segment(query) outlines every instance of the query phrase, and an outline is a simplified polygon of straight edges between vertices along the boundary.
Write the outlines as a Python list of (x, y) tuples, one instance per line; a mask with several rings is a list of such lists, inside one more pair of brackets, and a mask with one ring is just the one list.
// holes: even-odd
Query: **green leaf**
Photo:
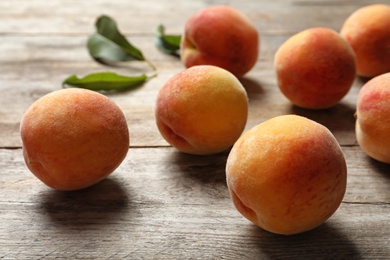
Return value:
[(180, 44), (181, 39), (181, 35), (166, 35), (165, 32), (165, 28), (163, 25), (159, 25), (156, 30), (156, 45), (161, 51), (171, 55), (178, 56), (179, 56)]
[(107, 72), (96, 73), (90, 74), (82, 78), (79, 78), (75, 75), (73, 75), (64, 80), (63, 85), (64, 86), (66, 85), (76, 87), (88, 89), (96, 91), (115, 91), (122, 90), (133, 89), (139, 86), (145, 82), (149, 78), (147, 75), (143, 74), (139, 76), (135, 76), (131, 77), (119, 75), (115, 73)]
[(95, 25), (96, 25), (97, 32), (93, 34), (89, 37), (87, 45), (90, 55), (97, 61), (102, 63), (122, 61), (128, 61), (135, 60), (144, 61), (146, 60), (144, 56), (140, 50), (134, 46), (122, 35), (118, 29), (115, 21), (109, 17), (103, 15), (98, 18)]

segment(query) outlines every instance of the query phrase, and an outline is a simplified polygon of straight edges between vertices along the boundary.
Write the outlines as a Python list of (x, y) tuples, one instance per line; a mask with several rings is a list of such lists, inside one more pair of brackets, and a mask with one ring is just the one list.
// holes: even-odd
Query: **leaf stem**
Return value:
[(145, 59), (145, 62), (154, 70), (152, 71), (157, 71), (157, 70), (156, 66), (150, 61), (151, 60)]

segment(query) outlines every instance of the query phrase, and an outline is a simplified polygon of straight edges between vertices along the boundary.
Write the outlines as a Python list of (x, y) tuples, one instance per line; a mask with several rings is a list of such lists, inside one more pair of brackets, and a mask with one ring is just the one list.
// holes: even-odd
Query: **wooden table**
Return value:
[[(0, 7), (0, 170), (0, 257), (6, 259), (76, 258), (95, 259), (107, 258), (156, 259), (390, 259), (390, 166), (376, 162), (365, 155), (357, 144), (354, 131), (354, 116), (357, 94), (365, 80), (357, 78), (350, 92), (337, 106), (327, 110), (313, 111), (296, 108), (279, 92), (273, 68), (273, 56), (277, 48), (290, 36), (309, 27), (321, 26), (339, 30), (345, 18), (359, 7), (376, 2), (368, 0), (354, 1), (285, 0), (207, 1), (153, 0), (132, 1), (128, 0), (0, 0)], [(182, 33), (184, 22), (193, 12), (212, 4), (228, 4), (246, 13), (259, 29), (261, 36), (261, 52), (257, 65), (242, 81), (248, 92), (250, 107), (247, 129), (275, 116), (285, 114), (299, 114), (320, 122), (332, 131), (342, 146), (348, 164), (348, 181), (347, 192), (339, 209), (327, 222), (315, 230), (294, 236), (279, 236), (264, 231), (250, 223), (236, 211), (230, 199), (226, 185), (224, 168), (228, 152), (212, 156), (193, 156), (180, 153), (168, 145), (159, 134), (154, 121), (154, 104), (157, 91), (171, 77), (184, 69), (179, 59), (160, 52), (154, 45), (154, 30), (159, 23), (165, 24), (168, 33), (177, 34)], [(116, 20), (120, 29), (157, 67), (159, 75), (134, 91), (106, 94), (122, 108), (127, 118), (131, 136), (131, 145), (127, 158), (109, 178), (90, 188), (74, 192), (60, 192), (47, 187), (29, 172), (23, 161), (19, 128), (20, 120), (25, 110), (39, 97), (62, 87), (61, 82), (71, 74), (84, 75), (94, 72), (110, 70), (127, 75), (149, 70), (147, 66), (136, 62), (126, 68), (106, 68), (92, 60), (86, 49), (86, 38), (95, 31), (94, 22), (102, 14), (107, 14)]]

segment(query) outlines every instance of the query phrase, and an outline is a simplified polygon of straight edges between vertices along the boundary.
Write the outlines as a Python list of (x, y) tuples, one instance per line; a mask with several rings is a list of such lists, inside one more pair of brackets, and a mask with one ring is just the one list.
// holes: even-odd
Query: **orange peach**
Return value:
[(347, 18), (342, 27), (340, 33), (350, 44), (354, 50), (356, 55), (357, 74), (366, 77), (373, 77), (390, 71), (390, 5), (380, 4), (373, 4), (358, 9)]
[(390, 164), (390, 73), (385, 73), (373, 78), (364, 85), (359, 92), (357, 105), (356, 118), (356, 136), (359, 144), (363, 151), (371, 157), (379, 161)]
[(242, 133), (245, 127), (248, 113), (248, 100), (246, 92), (239, 80), (232, 74), (226, 70), (215, 66), (207, 65), (202, 65), (189, 68), (171, 78), (159, 91), (156, 102), (155, 115), (157, 125), (160, 132), (167, 142), (184, 153), (203, 155), (218, 153), (223, 151), (232, 146)]
[(340, 205), (346, 190), (347, 172), (346, 163), (341, 148), (332, 133), (324, 126), (306, 118), (294, 115), (284, 115), (273, 118), (254, 127), (245, 133), (234, 145), (228, 157), (226, 168), (227, 184), (235, 207), (246, 218), (258, 226), (270, 232), (286, 235), (296, 234), (310, 230), (320, 225), (333, 215)]
[(187, 69), (188, 68), (197, 65), (211, 65), (218, 66), (227, 70), (234, 74), (235, 76), (240, 77), (250, 71), (257, 61), (259, 49), (259, 35), (257, 30), (247, 16), (235, 9), (227, 6), (212, 6), (203, 9), (192, 15), (187, 21), (185, 27), (185, 31), (183, 35), (180, 48), (181, 52), (181, 59)]
[(77, 190), (93, 185), (106, 177), (116, 169), (125, 157), (129, 148), (129, 134), (126, 120), (123, 113), (115, 103), (104, 95), (93, 91), (82, 89), (61, 89), (48, 94), (40, 98), (31, 105), (22, 118), (20, 129), (23, 146), (24, 159), (27, 166), (34, 175), (49, 187), (60, 190)]
[(310, 109), (322, 109), (331, 107), (338, 103), (349, 91), (354, 81), (356, 74), (355, 57), (351, 46), (336, 32), (327, 28), (318, 27), (305, 30), (291, 37), (280, 46), (275, 55), (274, 63), (279, 87), (283, 94), (294, 104), (300, 107)]

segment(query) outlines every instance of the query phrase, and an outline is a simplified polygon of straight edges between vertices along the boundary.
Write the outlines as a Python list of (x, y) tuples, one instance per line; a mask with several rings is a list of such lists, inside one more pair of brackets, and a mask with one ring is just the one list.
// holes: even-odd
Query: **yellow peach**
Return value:
[(294, 104), (300, 107), (311, 109), (322, 109), (331, 107), (338, 103), (349, 91), (354, 81), (356, 74), (355, 58), (354, 53), (350, 45), (336, 32), (330, 29), (317, 27), (305, 30), (291, 37), (280, 46), (275, 55), (274, 63), (279, 87), (283, 94)]
[(125, 157), (129, 148), (129, 133), (127, 123), (123, 113), (114, 102), (102, 94), (93, 91), (82, 89), (62, 89), (50, 93), (36, 100), (25, 113), (21, 121), (20, 131), (23, 144), (23, 152), (26, 165), (35, 176), (48, 186), (60, 190), (76, 190), (88, 187), (105, 178), (116, 169)]
[(227, 183), (234, 205), (241, 214), (256, 225), (270, 232), (286, 235), (296, 234), (310, 230), (320, 225), (333, 215), (339, 206), (346, 191), (347, 171), (344, 155), (337, 141), (331, 132), (324, 126), (306, 118), (294, 115), (284, 115), (273, 118), (254, 127), (241, 136), (239, 140), (235, 143), (228, 157), (226, 168)]
[(357, 74), (366, 77), (374, 77), (387, 72), (390, 72), (390, 5), (380, 4), (374, 4), (360, 8), (354, 12), (347, 18), (342, 27), (340, 33), (350, 44), (354, 50), (356, 56)]
[(366, 83), (360, 90), (358, 97), (356, 116), (356, 136), (359, 144), (363, 151), (371, 157), (379, 161), (390, 164), (390, 73), (386, 73), (375, 77)]
[(239, 78), (252, 69), (257, 60), (259, 52), (259, 35), (257, 29), (247, 16), (232, 7), (224, 6), (211, 6), (203, 9), (192, 15), (187, 21), (185, 27), (185, 31), (182, 38), (180, 50), (181, 50), (181, 59), (187, 69), (188, 68), (197, 65), (212, 65), (221, 67), (229, 71)]
[(223, 151), (232, 146), (244, 130), (246, 123), (248, 111), (248, 100), (246, 92), (239, 80), (232, 74), (226, 70), (215, 66), (207, 65), (202, 65), (189, 68), (177, 74), (170, 79), (165, 84), (160, 90), (157, 97), (155, 112), (156, 123), (160, 132), (167, 142), (179, 150), (186, 153), (202, 155), (218, 153)]

